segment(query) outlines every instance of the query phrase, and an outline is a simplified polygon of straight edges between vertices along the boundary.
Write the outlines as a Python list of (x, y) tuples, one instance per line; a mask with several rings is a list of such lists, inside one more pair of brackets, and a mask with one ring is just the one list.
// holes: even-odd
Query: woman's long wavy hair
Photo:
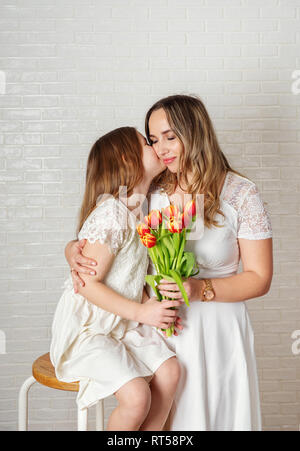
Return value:
[(101, 137), (95, 142), (90, 151), (87, 162), (85, 190), (79, 216), (77, 231), (78, 234), (83, 224), (92, 211), (96, 208), (100, 196), (111, 195), (116, 198), (119, 194), (119, 186), (127, 186), (127, 197), (131, 196), (133, 192), (133, 188), (143, 179), (144, 173), (144, 169), (142, 157), (142, 146), (138, 137), (137, 130), (133, 127), (122, 127), (112, 131)]
[(184, 191), (189, 194), (195, 199), (196, 194), (204, 194), (204, 225), (209, 228), (213, 225), (219, 227), (218, 223), (215, 218), (216, 212), (224, 216), (220, 208), (220, 182), (229, 170), (243, 177), (246, 177), (232, 168), (219, 145), (212, 122), (204, 105), (198, 97), (185, 95), (173, 95), (157, 101), (147, 112), (145, 120), (145, 129), (148, 142), (152, 144), (149, 127), (149, 120), (152, 113), (157, 110), (161, 109), (165, 111), (170, 127), (183, 144), (184, 150), (180, 156), (177, 175), (167, 169), (154, 179), (150, 188), (152, 190), (159, 186), (169, 195), (174, 193), (175, 189), (183, 183), (186, 188)]

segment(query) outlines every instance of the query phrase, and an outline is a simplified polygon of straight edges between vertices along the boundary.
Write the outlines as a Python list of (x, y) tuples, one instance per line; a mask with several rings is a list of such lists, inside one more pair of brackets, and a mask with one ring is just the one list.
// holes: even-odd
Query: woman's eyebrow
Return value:
[[(163, 135), (173, 130), (169, 129), (164, 131), (161, 133)], [(155, 137), (156, 136), (152, 134), (148, 135), (151, 137)]]

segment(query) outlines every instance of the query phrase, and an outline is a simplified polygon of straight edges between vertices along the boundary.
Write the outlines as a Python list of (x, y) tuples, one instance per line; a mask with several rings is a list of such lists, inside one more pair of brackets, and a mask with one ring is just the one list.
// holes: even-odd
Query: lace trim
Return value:
[(126, 207), (122, 208), (116, 199), (108, 199), (98, 206), (90, 215), (84, 223), (78, 235), (78, 240), (85, 238), (93, 245), (97, 240), (102, 244), (107, 244), (109, 247), (112, 254), (117, 255), (118, 251), (122, 248), (125, 243), (131, 227), (128, 224), (128, 216), (126, 211)]
[(255, 239), (263, 239), (272, 237), (272, 230), (270, 218), (266, 209), (263, 201), (255, 184), (249, 190), (245, 198), (240, 210), (238, 220), (238, 238)]
[(228, 178), (224, 195), (224, 200), (230, 204), (238, 213), (238, 238), (243, 238), (253, 240), (271, 238), (272, 236), (272, 229), (270, 217), (256, 185), (252, 182), (235, 174), (230, 172), (228, 174)]

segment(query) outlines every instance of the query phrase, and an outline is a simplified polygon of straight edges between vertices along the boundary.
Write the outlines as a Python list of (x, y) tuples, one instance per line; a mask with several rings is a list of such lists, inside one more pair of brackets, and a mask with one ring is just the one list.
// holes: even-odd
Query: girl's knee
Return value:
[(179, 381), (181, 374), (181, 368), (179, 363), (176, 357), (171, 357), (173, 358), (169, 359), (169, 363), (171, 368), (171, 374), (173, 381), (177, 384)]
[(172, 357), (164, 362), (164, 363), (159, 369), (160, 376), (165, 377), (168, 382), (169, 385), (177, 386), (178, 383), (180, 379), (181, 372), (181, 368), (179, 363), (176, 357)]
[(138, 418), (143, 416), (147, 414), (150, 408), (151, 402), (151, 393), (150, 388), (146, 381), (142, 378), (136, 378), (126, 384), (116, 393), (116, 397), (119, 402), (120, 406), (128, 410), (128, 415), (133, 416)]
[(150, 407), (151, 403), (151, 391), (149, 386), (147, 382), (145, 381), (141, 383), (136, 385), (136, 386), (133, 390), (131, 396), (130, 404), (133, 406), (138, 410), (144, 411), (146, 410), (148, 411)]

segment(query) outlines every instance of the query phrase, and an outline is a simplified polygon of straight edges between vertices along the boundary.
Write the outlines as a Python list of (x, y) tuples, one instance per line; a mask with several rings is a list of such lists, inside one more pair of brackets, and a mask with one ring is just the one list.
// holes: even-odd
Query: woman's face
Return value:
[(147, 144), (147, 140), (142, 134), (138, 132), (138, 137), (142, 147), (143, 151), (142, 159), (145, 172), (145, 177), (151, 180), (161, 173), (166, 167), (163, 163), (158, 157), (154, 150), (151, 146)]
[(159, 158), (167, 167), (172, 173), (177, 173), (178, 168), (179, 164), (179, 157), (182, 152), (184, 148), (182, 143), (172, 130), (168, 122), (167, 117), (165, 112), (162, 108), (153, 112), (150, 117), (149, 122), (149, 132), (152, 145), (156, 153)]

